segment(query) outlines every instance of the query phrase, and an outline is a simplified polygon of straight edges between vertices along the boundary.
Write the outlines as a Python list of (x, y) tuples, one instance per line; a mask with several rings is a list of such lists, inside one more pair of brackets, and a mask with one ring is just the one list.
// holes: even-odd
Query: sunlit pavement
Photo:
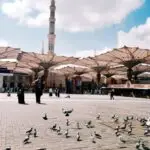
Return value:
[[(19, 105), (17, 102), (17, 98), (16, 94), (11, 94), (11, 97), (7, 97), (7, 93), (4, 94), (0, 94), (0, 150), (10, 147), (14, 150), (35, 150), (39, 148), (47, 148), (47, 150), (73, 150), (71, 149), (84, 150), (117, 150), (122, 145), (119, 140), (114, 134), (114, 132), (112, 129), (101, 124), (101, 122), (105, 122), (105, 124), (109, 124), (110, 126), (115, 127), (112, 123), (110, 118), (114, 113), (122, 117), (128, 114), (130, 115), (143, 116), (150, 116), (150, 100), (148, 99), (133, 98), (123, 97), (115, 97), (115, 100), (109, 100), (109, 95), (104, 96), (96, 95), (71, 95), (70, 94), (71, 98), (64, 98), (67, 96), (63, 93), (60, 98), (53, 97), (49, 97), (47, 93), (43, 95), (41, 101), (44, 104), (35, 104), (35, 94), (25, 94), (25, 100), (28, 105)], [(32, 135), (30, 139), (31, 143), (24, 146), (23, 142), (25, 135), (26, 130), (30, 129), (32, 127), (37, 129), (38, 137), (34, 138)], [(124, 146), (129, 150), (135, 149), (135, 141), (140, 137), (144, 138), (140, 130), (136, 135), (130, 137), (128, 144), (123, 145)], [(70, 126), (66, 127), (66, 118), (62, 112), (62, 108), (74, 109), (73, 113), (67, 118), (70, 120)], [(96, 140), (95, 144), (90, 141), (90, 134), (96, 131), (102, 135), (102, 140)], [(55, 123), (61, 126), (63, 135), (57, 135), (57, 133), (53, 132), (49, 129)], [(82, 128), (79, 132), (80, 132), (82, 141), (78, 142), (76, 140), (76, 135), (78, 131), (76, 128), (76, 122), (79, 121)], [(84, 126), (85, 122), (91, 119), (96, 128), (89, 129)], [(70, 138), (66, 139), (64, 133), (67, 128), (69, 128), (69, 132)], [(47, 121), (42, 119), (43, 113), (47, 113), (49, 119)], [(101, 115), (101, 121), (97, 121), (95, 118), (99, 112)]]

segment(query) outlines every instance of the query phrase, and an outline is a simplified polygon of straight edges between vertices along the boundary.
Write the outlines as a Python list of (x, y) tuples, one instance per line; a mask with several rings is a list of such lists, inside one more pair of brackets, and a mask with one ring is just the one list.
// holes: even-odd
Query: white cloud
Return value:
[(8, 46), (8, 42), (5, 40), (0, 39), (0, 46), (5, 46), (3, 47)]
[(140, 25), (136, 27), (136, 26), (132, 28), (131, 28), (129, 32), (119, 31), (118, 34), (118, 47), (121, 47), (125, 45), (128, 46), (134, 46), (138, 47), (137, 46), (141, 48), (146, 48), (150, 49), (150, 18), (148, 18), (145, 24)]
[(78, 51), (76, 52), (75, 57), (79, 57), (83, 58), (87, 57), (91, 56), (89, 57), (95, 57), (93, 56), (98, 55), (109, 51), (112, 49), (105, 47), (107, 48), (105, 48), (101, 50), (86, 50)]
[[(89, 31), (98, 28), (120, 23), (123, 19), (125, 19), (127, 15), (141, 6), (144, 2), (144, 0), (94, 0), (94, 2), (91, 0), (57, 0), (56, 3), (56, 20), (57, 28), (73, 32), (82, 31)], [(7, 15), (12, 18), (17, 19), (19, 22), (27, 24), (29, 26), (35, 26), (39, 27), (43, 26), (48, 25), (49, 9), (49, 1), (51, 0), (43, 0), (39, 1), (35, 0), (13, 0), (13, 2), (4, 2), (1, 8), (3, 13)]]

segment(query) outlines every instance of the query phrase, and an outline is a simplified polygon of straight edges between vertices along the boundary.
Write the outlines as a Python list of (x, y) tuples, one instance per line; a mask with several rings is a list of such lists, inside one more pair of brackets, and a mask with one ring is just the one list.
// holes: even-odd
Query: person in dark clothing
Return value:
[(55, 91), (55, 95), (57, 98), (58, 94), (58, 89), (56, 87)]
[(112, 89), (110, 93), (110, 100), (114, 100), (114, 89)]
[(60, 97), (60, 89), (58, 87), (57, 92), (57, 97)]
[(19, 85), (18, 83), (17, 97), (18, 95), (18, 103), (21, 104), (25, 104), (24, 97), (24, 88), (21, 82)]
[(36, 103), (40, 104), (42, 102), (40, 100), (43, 93), (44, 85), (42, 77), (39, 77), (38, 79), (34, 81), (35, 85), (35, 93), (36, 99)]

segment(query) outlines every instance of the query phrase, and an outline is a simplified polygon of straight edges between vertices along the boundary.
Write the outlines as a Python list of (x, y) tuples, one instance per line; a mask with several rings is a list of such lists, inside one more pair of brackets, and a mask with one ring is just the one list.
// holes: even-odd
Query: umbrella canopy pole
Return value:
[(127, 71), (127, 76), (129, 81), (133, 80), (132, 79), (133, 71), (131, 68), (128, 68)]

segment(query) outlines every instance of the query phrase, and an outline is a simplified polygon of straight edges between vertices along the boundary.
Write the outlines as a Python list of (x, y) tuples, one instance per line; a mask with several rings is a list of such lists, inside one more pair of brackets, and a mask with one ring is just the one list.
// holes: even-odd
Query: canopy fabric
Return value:
[(137, 47), (128, 47), (124, 46), (124, 47), (117, 49), (113, 49), (113, 50), (97, 56), (95, 56), (98, 60), (110, 62), (112, 62), (125, 65), (126, 66), (129, 68), (131, 68), (140, 63), (143, 63), (150, 59), (150, 51), (146, 49), (141, 49)]
[(114, 75), (110, 78), (119, 79), (123, 79), (127, 80), (127, 79), (126, 75)]
[(28, 75), (30, 75), (34, 72), (30, 69), (26, 68), (20, 68), (18, 67), (14, 69), (14, 73), (20, 73)]
[(138, 77), (146, 77), (147, 78), (148, 77), (149, 79), (150, 75), (150, 72), (144, 72), (140, 74), (139, 73)]
[(16, 59), (17, 61), (20, 52), (22, 51), (18, 48), (6, 47), (0, 47), (0, 59), (7, 59), (5, 58), (10, 59)]
[(117, 64), (115, 63), (110, 62), (112, 63), (110, 63), (106, 61), (102, 61), (97, 59), (97, 57), (86, 57), (88, 58), (83, 58), (78, 60), (78, 61), (73, 64), (78, 65), (80, 65), (88, 67), (92, 67), (103, 66), (107, 66), (105, 65), (109, 66), (107, 65), (112, 66)]

